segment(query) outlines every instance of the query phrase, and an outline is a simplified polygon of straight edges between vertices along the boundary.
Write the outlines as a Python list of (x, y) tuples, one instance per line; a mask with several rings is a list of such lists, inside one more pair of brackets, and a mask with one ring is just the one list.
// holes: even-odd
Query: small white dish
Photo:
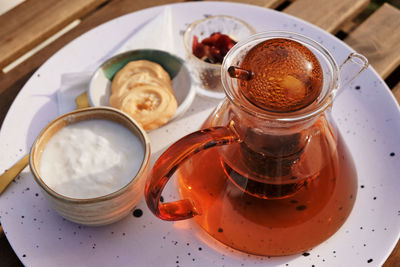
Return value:
[(94, 107), (103, 106), (109, 106), (110, 90), (112, 80), (115, 74), (129, 62), (135, 60), (148, 60), (159, 64), (167, 71), (171, 78), (173, 88), (178, 105), (176, 112), (172, 119), (174, 119), (182, 115), (188, 108), (191, 104), (195, 96), (195, 90), (193, 86), (190, 74), (184, 60), (170, 53), (164, 51), (152, 49), (137, 49), (118, 54), (108, 59), (102, 64), (97, 69), (92, 76), (89, 83), (88, 94), (88, 98), (90, 105)]

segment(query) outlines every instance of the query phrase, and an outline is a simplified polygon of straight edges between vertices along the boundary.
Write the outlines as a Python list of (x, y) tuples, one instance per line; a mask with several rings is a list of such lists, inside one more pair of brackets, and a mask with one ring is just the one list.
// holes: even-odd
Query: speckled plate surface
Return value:
[[(8, 238), (16, 253), (25, 265), (33, 266), (314, 266), (380, 266), (390, 254), (399, 237), (400, 227), (400, 200), (398, 196), (400, 165), (400, 115), (399, 108), (389, 90), (373, 69), (369, 68), (348, 87), (334, 103), (333, 114), (354, 158), (359, 176), (359, 191), (354, 209), (343, 227), (333, 236), (325, 242), (304, 254), (273, 258), (257, 257), (234, 251), (216, 242), (201, 231), (192, 221), (170, 222), (161, 221), (151, 214), (142, 199), (133, 214), (115, 224), (97, 228), (83, 227), (65, 220), (53, 211), (35, 183), (29, 170), (25, 169), (19, 177), (0, 198), (0, 220)], [(135, 27), (164, 10), (162, 6), (126, 15), (102, 25), (78, 38), (59, 51), (42, 66), (25, 85), (12, 106), (4, 122), (0, 134), (0, 172), (4, 171), (27, 152), (41, 129), (58, 115), (56, 93), (60, 85), (60, 75), (73, 71), (79, 67), (98, 60), (117, 42), (122, 39)], [(177, 54), (183, 57), (182, 32), (189, 23), (206, 15), (225, 14), (236, 16), (243, 19), (255, 27), (257, 31), (274, 30), (289, 30), (307, 35), (321, 43), (330, 51), (340, 64), (352, 50), (333, 36), (305, 22), (275, 11), (247, 5), (212, 2), (194, 2), (170, 5), (174, 21), (175, 43)], [(197, 96), (192, 105), (182, 117), (150, 133), (153, 156), (152, 162), (174, 141), (198, 128), (217, 103), (218, 100)], [(166, 200), (178, 198), (175, 183), (170, 183), (164, 196)]]

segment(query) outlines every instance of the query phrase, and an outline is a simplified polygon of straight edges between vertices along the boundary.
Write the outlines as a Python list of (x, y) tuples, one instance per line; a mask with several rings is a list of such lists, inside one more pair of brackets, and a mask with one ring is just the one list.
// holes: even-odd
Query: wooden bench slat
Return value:
[(2, 68), (48, 38), (75, 20), (85, 15), (107, 0), (40, 0), (42, 1), (27, 0), (22, 3), (0, 17), (0, 52), (0, 67)]
[(336, 33), (342, 25), (356, 16), (369, 4), (369, 0), (321, 0), (317, 1), (313, 0), (298, 0), (293, 3), (283, 10), (283, 12), (290, 14), (307, 21), (331, 33)]
[(381, 77), (386, 78), (400, 63), (400, 10), (386, 3), (369, 17), (346, 38), (345, 42), (358, 52), (366, 56), (370, 63), (381, 76)]
[[(400, 81), (392, 90), (392, 92), (394, 95), (399, 105), (400, 105)], [(397, 257), (399, 264), (400, 262), (400, 252), (398, 256), (397, 254)], [(398, 245), (398, 250), (400, 251), (400, 242)]]
[(271, 8), (275, 8), (277, 7), (284, 2), (286, 1), (284, 0), (249, 0), (245, 1), (241, 0), (210, 0), (213, 1), (217, 1), (234, 2), (243, 3), (260, 6), (260, 7)]
[(12, 69), (5, 74), (0, 72), (0, 84), (3, 84), (0, 88), (0, 95), (5, 89), (9, 87), (21, 78), (35, 70), (56, 52), (69, 42), (93, 28), (105, 22), (117, 17), (139, 10), (149, 7), (176, 2), (181, 2), (184, 0), (154, 0), (138, 1), (133, 4), (131, 0), (113, 0), (105, 6), (94, 13), (87, 16), (80, 24), (51, 43), (33, 55), (25, 62)]

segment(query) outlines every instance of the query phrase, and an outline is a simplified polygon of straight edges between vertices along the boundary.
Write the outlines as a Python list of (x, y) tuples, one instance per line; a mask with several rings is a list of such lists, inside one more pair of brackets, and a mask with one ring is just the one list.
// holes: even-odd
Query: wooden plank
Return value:
[(5, 74), (0, 72), (0, 126), (4, 119), (5, 113), (8, 109), (24, 83), (28, 80), (32, 73), (50, 57), (65, 45), (77, 37), (91, 29), (107, 21), (119, 16), (135, 11), (154, 6), (176, 2), (181, 2), (184, 0), (138, 0), (133, 3), (131, 0), (112, 0), (104, 6), (100, 8), (94, 13), (87, 16), (79, 25), (68, 32), (32, 56), (22, 64), (19, 65)]
[(400, 264), (400, 243), (399, 241), (389, 257), (385, 262), (382, 267), (398, 267)]
[[(3, 86), (7, 84), (2, 84), (3, 79), (5, 75), (4, 74), (0, 74), (0, 85), (1, 83), (0, 92), (0, 130), (3, 121), (13, 101), (17, 95), (20, 90), (33, 73), (33, 71), (29, 72), (7, 87)], [(10, 78), (12, 78), (7, 80), (12, 80), (13, 77), (7, 76), (5, 77)]]
[(0, 94), (5, 91), (5, 89), (11, 86), (20, 79), (23, 78), (41, 65), (52, 55), (72, 40), (98, 25), (119, 16), (149, 7), (176, 2), (181, 2), (184, 0), (145, 0), (137, 1), (133, 4), (131, 0), (112, 0), (105, 6), (101, 8), (94, 13), (89, 15), (77, 26), (32, 56), (22, 64), (16, 67), (5, 74), (0, 73)]
[(386, 3), (369, 17), (345, 39), (345, 42), (358, 52), (366, 56), (370, 63), (381, 76), (385, 78), (399, 66), (400, 62), (400, 10)]
[(213, 1), (232, 2), (236, 2), (241, 3), (255, 5), (262, 7), (269, 8), (273, 9), (277, 7), (284, 2), (286, 1), (284, 0), (210, 0)]
[[(400, 81), (392, 90), (392, 92), (394, 95), (396, 99), (400, 106)], [(399, 251), (398, 260), (399, 260), (398, 262), (400, 263), (400, 253)], [(397, 247), (399, 247), (398, 249), (400, 252), (400, 246)]]
[(27, 0), (4, 14), (0, 18), (0, 52), (0, 67), (2, 68), (37, 45), (75, 20), (85, 15), (107, 0)]
[(8, 242), (7, 238), (4, 234), (0, 234), (0, 257), (1, 261), (0, 265), (3, 266), (23, 267), (23, 265), (15, 254), (12, 248)]
[(283, 10), (283, 12), (290, 14), (307, 21), (331, 33), (336, 33), (342, 25), (356, 16), (369, 4), (369, 0), (321, 0), (317, 1), (313, 0), (298, 0), (293, 3)]

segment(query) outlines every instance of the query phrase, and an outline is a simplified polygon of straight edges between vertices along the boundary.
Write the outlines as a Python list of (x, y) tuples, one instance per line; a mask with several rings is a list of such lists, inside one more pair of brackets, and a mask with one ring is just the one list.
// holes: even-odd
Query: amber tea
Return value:
[[(248, 253), (262, 255), (287, 255), (306, 251), (332, 235), (342, 225), (352, 209), (356, 196), (356, 173), (351, 159), (346, 156), (348, 152), (341, 139), (335, 141), (321, 119), (315, 126), (321, 131), (303, 150), (300, 156), (291, 164), (284, 163), (288, 158), (275, 159), (275, 165), (287, 165), (280, 177), (276, 177), (276, 173), (267, 179), (262, 180), (251, 177), (245, 170), (237, 167), (245, 165), (248, 159), (241, 146), (237, 144), (229, 146), (229, 160), (225, 159), (226, 155), (218, 148), (213, 148), (202, 152), (192, 157), (178, 169), (181, 197), (191, 199), (199, 210), (201, 214), (195, 217), (196, 222), (212, 236), (226, 245)], [(254, 162), (252, 167), (263, 169), (266, 166), (256, 166)]]

